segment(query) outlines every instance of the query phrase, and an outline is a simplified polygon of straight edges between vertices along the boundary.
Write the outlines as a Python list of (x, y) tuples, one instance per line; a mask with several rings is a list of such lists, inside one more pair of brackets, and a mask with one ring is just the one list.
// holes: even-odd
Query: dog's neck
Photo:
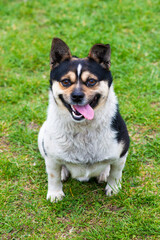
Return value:
[(105, 104), (97, 109), (95, 111), (95, 116), (93, 120), (88, 120), (84, 119), (84, 120), (80, 122), (76, 122), (74, 121), (69, 113), (66, 114), (67, 108), (66, 111), (60, 111), (55, 99), (54, 98), (53, 93), (50, 89), (49, 98), (48, 116), (47, 121), (52, 125), (58, 127), (58, 125), (64, 129), (65, 126), (66, 130), (73, 129), (79, 130), (85, 127), (90, 128), (94, 128), (94, 129), (100, 126), (103, 127), (108, 122), (110, 123), (117, 110), (118, 101), (113, 88), (113, 83), (110, 87), (107, 100)]

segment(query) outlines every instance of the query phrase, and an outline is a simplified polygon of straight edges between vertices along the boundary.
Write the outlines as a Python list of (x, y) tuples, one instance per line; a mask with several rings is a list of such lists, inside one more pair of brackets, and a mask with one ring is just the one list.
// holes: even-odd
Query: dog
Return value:
[(67, 180), (70, 175), (80, 181), (86, 181), (95, 176), (99, 182), (107, 182), (105, 192), (107, 196), (118, 193), (121, 187), (122, 171), (125, 165), (129, 147), (129, 137), (126, 125), (119, 112), (118, 101), (113, 88), (112, 76), (110, 70), (110, 62), (111, 50), (109, 44), (95, 44), (90, 50), (87, 58), (79, 58), (71, 55), (70, 49), (65, 42), (58, 38), (53, 38), (50, 54), (50, 80), (49, 103), (47, 118), (40, 130), (38, 138), (38, 144), (40, 152), (45, 160), (46, 167), (46, 171), (48, 175), (48, 189), (47, 198), (52, 202), (56, 202), (64, 197), (62, 182)]

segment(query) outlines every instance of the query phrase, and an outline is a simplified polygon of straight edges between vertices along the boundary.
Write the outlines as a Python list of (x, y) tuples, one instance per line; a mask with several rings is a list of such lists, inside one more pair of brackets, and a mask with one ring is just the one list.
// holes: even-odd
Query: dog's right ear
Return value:
[(88, 57), (94, 60), (100, 64), (105, 68), (108, 70), (109, 70), (111, 63), (110, 61), (111, 53), (110, 45), (108, 44), (95, 44), (90, 50)]
[(71, 54), (69, 47), (67, 46), (65, 42), (58, 38), (53, 38), (52, 43), (50, 55), (50, 65), (51, 69), (52, 69), (62, 62), (63, 61), (71, 58), (72, 57)]

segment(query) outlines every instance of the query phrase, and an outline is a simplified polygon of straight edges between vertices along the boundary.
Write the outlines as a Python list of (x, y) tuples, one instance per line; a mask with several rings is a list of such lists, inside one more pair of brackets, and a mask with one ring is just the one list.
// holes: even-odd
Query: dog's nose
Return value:
[(85, 95), (83, 92), (78, 90), (74, 90), (71, 95), (71, 97), (72, 101), (78, 103), (82, 102), (83, 99)]

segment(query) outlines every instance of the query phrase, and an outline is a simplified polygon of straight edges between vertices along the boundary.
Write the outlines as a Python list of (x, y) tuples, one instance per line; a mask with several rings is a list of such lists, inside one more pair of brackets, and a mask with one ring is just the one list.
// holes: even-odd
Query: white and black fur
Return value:
[[(44, 123), (40, 130), (38, 140), (38, 144), (41, 154), (45, 160), (48, 177), (48, 188), (47, 199), (55, 202), (65, 196), (62, 187), (62, 181), (66, 180), (69, 175), (81, 181), (87, 181), (92, 177), (97, 177), (99, 182), (107, 182), (105, 190), (107, 196), (117, 193), (121, 187), (122, 171), (125, 165), (127, 155), (129, 146), (129, 138), (126, 126), (119, 112), (117, 99), (113, 87), (111, 72), (109, 71), (110, 63), (110, 49), (109, 45), (97, 44), (93, 46), (87, 58), (81, 59), (72, 57), (69, 48), (62, 40), (55, 38), (52, 43), (51, 54), (51, 66), (49, 99), (49, 103), (47, 119)], [(97, 76), (98, 81), (95, 95), (99, 93), (99, 99), (95, 98), (97, 102), (94, 108), (95, 114), (93, 120), (87, 120), (82, 117), (80, 120), (73, 117), (69, 104), (73, 104), (73, 99), (68, 102), (63, 98), (63, 89), (59, 90), (59, 85), (61, 81), (61, 77), (69, 71), (75, 72), (76, 76), (80, 79), (80, 74), (87, 70)], [(76, 86), (81, 84), (85, 84), (76, 79)], [(80, 92), (83, 89), (78, 88)]]

